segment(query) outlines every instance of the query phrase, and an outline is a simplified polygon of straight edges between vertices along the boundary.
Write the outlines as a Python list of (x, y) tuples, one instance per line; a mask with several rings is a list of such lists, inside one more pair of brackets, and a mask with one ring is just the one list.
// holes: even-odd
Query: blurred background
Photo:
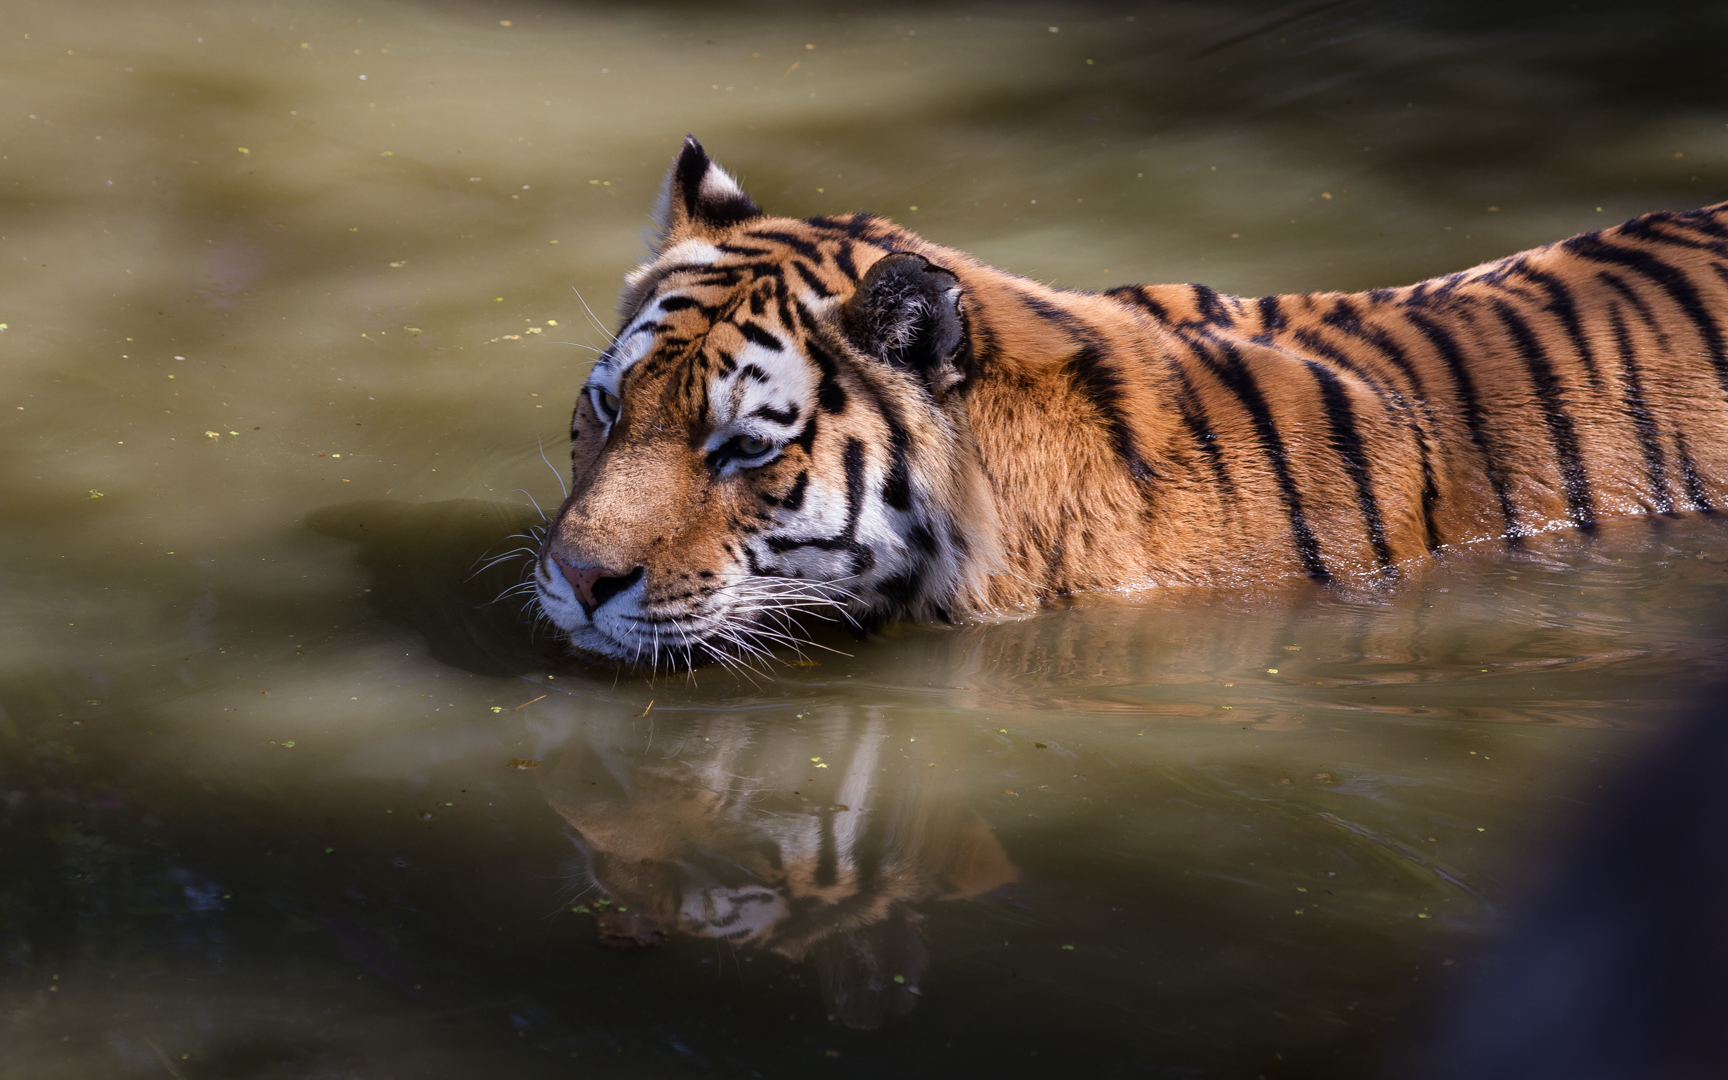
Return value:
[(1397, 584), (1089, 596), (960, 628), (898, 627), (866, 642), (839, 635), (746, 679), (718, 671), (654, 680), (570, 662), (506, 593), (524, 569), (506, 556), (561, 493), (568, 415), (678, 140), (691, 132), (774, 214), (876, 211), (1009, 270), (1071, 288), (1188, 280), (1243, 294), (1403, 284), (1637, 215), (1728, 198), (1728, 7), (1694, 3), (687, 4), (0, 0), (0, 942), (0, 1074), (25, 1077), (365, 1077), (783, 1075), (1369, 1076), (1396, 1056), (1416, 1022), (1501, 971), (1486, 943), (1519, 920), (1602, 799), (1661, 742), (1698, 686), (1722, 673), (1728, 533), (1712, 518), (1608, 522), (1597, 533), (1446, 552)]

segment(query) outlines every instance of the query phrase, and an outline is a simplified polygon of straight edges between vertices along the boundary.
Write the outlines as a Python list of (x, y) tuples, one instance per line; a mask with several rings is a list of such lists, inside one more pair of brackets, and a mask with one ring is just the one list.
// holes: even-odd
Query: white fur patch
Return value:
[(687, 239), (664, 250), (656, 252), (653, 258), (630, 271), (626, 276), (626, 288), (633, 288), (663, 264), (694, 265), (712, 265), (721, 259), (723, 253), (711, 243), (698, 239)]
[(736, 367), (731, 373), (717, 373), (710, 382), (709, 393), (711, 434), (709, 450), (716, 448), (732, 438), (743, 436), (783, 443), (797, 435), (806, 422), (815, 400), (816, 374), (811, 363), (789, 346), (778, 353), (751, 341), (735, 356)]
[(737, 181), (717, 164), (710, 162), (699, 186), (699, 200), (703, 201), (724, 199), (745, 194)]

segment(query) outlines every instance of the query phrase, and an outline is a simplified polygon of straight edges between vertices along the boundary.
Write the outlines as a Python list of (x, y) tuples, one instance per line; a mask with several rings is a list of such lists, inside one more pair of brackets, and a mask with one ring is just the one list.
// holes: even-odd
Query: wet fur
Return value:
[[(690, 139), (668, 178), (657, 254), (627, 279), (622, 334), (597, 365), (590, 386), (614, 378), (622, 412), (609, 424), (585, 391), (572, 421), (573, 490), (548, 531), (536, 575), (542, 606), (578, 648), (616, 659), (684, 663), (745, 656), (797, 638), (788, 603), (857, 619), (955, 619), (1085, 589), (1243, 583), (1285, 576), (1388, 575), (1444, 545), (1521, 537), (1628, 514), (1712, 510), (1728, 500), (1728, 348), (1718, 316), (1728, 303), (1728, 206), (1654, 214), (1406, 288), (1238, 299), (1198, 285), (1127, 286), (1102, 294), (1054, 289), (985, 265), (869, 214), (797, 220), (765, 216)], [(800, 419), (771, 431), (780, 455), (756, 467), (735, 468), (714, 458), (716, 400), (748, 380)], [(640, 621), (613, 633), (574, 609), (553, 559), (643, 571), (628, 596)], [(747, 353), (773, 369), (737, 375)]]

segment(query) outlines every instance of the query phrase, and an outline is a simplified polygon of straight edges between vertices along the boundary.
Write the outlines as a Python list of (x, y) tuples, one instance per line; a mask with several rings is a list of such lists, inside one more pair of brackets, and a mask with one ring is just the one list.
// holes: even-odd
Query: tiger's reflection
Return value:
[(580, 857), (577, 885), (596, 917), (603, 945), (645, 949), (677, 934), (715, 939), (813, 964), (829, 1016), (850, 1027), (870, 1029), (913, 1008), (929, 961), (923, 914), (930, 903), (974, 897), (1013, 880), (1017, 873), (981, 815), (961, 800), (953, 768), (932, 768), (929, 736), (921, 745), (876, 711), (839, 709), (803, 717), (656, 713), (651, 719), (609, 721), (571, 714), (543, 731), (541, 786), (552, 807), (570, 824)]

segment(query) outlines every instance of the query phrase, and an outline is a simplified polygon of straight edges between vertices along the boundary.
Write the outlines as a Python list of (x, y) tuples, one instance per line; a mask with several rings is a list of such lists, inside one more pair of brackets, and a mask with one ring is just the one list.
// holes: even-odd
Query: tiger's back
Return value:
[[(1728, 206), (1682, 214), (1662, 213), (1409, 287), (1351, 294), (1308, 294), (1240, 301), (1196, 288), (1120, 289), (1110, 294), (1151, 313), (1183, 344), (1182, 378), (1211, 384), (1203, 400), (1253, 416), (1256, 448), (1266, 456), (1289, 526), (1289, 544), (1306, 572), (1387, 567), (1445, 544), (1530, 534), (1635, 513), (1711, 510), (1720, 504), (1728, 475), (1728, 356), (1715, 312), (1728, 310)], [(1271, 407), (1262, 416), (1249, 378), (1257, 350), (1271, 374), (1306, 386), (1306, 413), (1283, 425)], [(1323, 428), (1326, 453), (1301, 481), (1280, 433), (1302, 423)], [(1318, 513), (1331, 527), (1309, 525), (1309, 513)]]
[[(1244, 299), (1196, 285), (1127, 286), (1093, 297), (1015, 286), (1017, 306), (1002, 305), (1007, 320), (1044, 322), (1072, 341), (1057, 369), (1080, 407), (1079, 423), (1047, 425), (1068, 444), (1055, 453), (1074, 461), (1108, 448), (1117, 461), (1117, 483), (1088, 492), (1087, 505), (1046, 506), (1023, 519), (1014, 572), (1064, 587), (1245, 581), (1288, 574), (1388, 572), (1443, 545), (1524, 536), (1614, 516), (1714, 509), (1728, 497), (1728, 357), (1716, 312), (1728, 310), (1728, 204), (1687, 213), (1659, 213), (1413, 286), (1350, 294), (1312, 293)], [(973, 426), (1007, 438), (999, 458), (1018, 459), (1030, 450), (1027, 425), (1007, 418), (1022, 408), (1002, 403), (1002, 419)], [(986, 306), (981, 334), (1000, 336)], [(1039, 504), (1031, 484), (1016, 503)]]

